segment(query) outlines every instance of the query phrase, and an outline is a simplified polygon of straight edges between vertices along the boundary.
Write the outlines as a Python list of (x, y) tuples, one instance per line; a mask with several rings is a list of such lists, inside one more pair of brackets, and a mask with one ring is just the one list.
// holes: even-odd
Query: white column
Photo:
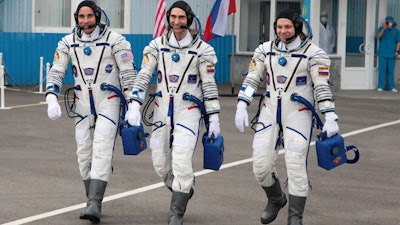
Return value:
[(44, 93), (43, 90), (43, 71), (44, 69), (43, 64), (44, 58), (42, 57), (40, 57), (40, 68), (39, 77), (40, 75), (39, 80), (39, 92), (34, 92), (38, 94), (42, 94)]
[(0, 99), (1, 97), (0, 104), (0, 109), (10, 109), (9, 107), (5, 107), (5, 92), (4, 88), (5, 90), (4, 83), (4, 66), (2, 65), (0, 65), (0, 96), (1, 94)]

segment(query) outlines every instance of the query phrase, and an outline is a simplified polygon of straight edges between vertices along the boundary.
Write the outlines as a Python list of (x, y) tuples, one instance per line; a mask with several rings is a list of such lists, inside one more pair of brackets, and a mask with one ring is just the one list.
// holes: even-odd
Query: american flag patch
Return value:
[(318, 75), (321, 76), (329, 76), (329, 67), (324, 66), (320, 66), (318, 69)]
[(215, 72), (215, 68), (214, 65), (210, 64), (212, 65), (207, 65), (207, 73), (214, 73)]
[(128, 51), (128, 52), (121, 54), (121, 56), (123, 63), (125, 63), (129, 62), (133, 59), (133, 55), (132, 52)]

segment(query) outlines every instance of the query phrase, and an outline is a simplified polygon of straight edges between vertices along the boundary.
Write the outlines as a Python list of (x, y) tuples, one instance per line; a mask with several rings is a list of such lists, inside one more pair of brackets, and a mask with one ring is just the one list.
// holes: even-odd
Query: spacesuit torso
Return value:
[(58, 96), (61, 91), (62, 81), (64, 77), (69, 61), (71, 61), (75, 85), (74, 90), (74, 107), (73, 112), (76, 116), (75, 121), (75, 138), (77, 142), (77, 152), (80, 172), (83, 179), (99, 179), (104, 181), (108, 181), (115, 138), (120, 117), (120, 103), (121, 99), (113, 92), (108, 90), (101, 90), (101, 84), (104, 83), (114, 86), (124, 92), (126, 98), (131, 96), (131, 89), (136, 75), (130, 43), (121, 35), (111, 31), (106, 25), (97, 39), (88, 41), (83, 41), (78, 34), (79, 30), (71, 34), (65, 36), (58, 44), (51, 69), (47, 78), (47, 92)]
[[(144, 50), (144, 55), (142, 63), (142, 68), (138, 75), (138, 78), (133, 88), (134, 92), (134, 99), (140, 102), (143, 102), (150, 78), (155, 67), (157, 67), (157, 85), (156, 92), (158, 95), (156, 106), (161, 109), (163, 116), (167, 114), (172, 115), (169, 107), (173, 104), (174, 113), (173, 114), (176, 119), (189, 108), (196, 105), (192, 102), (183, 100), (183, 94), (186, 93), (193, 95), (204, 102), (208, 114), (214, 113), (218, 113), (220, 108), (218, 100), (218, 92), (214, 76), (215, 70), (215, 64), (217, 60), (214, 49), (210, 45), (199, 39), (195, 39), (190, 45), (183, 48), (177, 48), (170, 46), (166, 40), (166, 35), (153, 40)], [(163, 122), (169, 123), (167, 120)]]
[[(72, 63), (72, 70), (74, 77), (75, 85), (82, 87), (82, 92), (87, 93), (87, 88), (91, 88), (95, 98), (103, 99), (106, 96), (99, 96), (106, 94), (99, 89), (102, 82), (107, 83), (122, 89), (125, 93), (125, 97), (129, 97), (131, 93), (126, 91), (132, 86), (136, 72), (133, 63), (133, 56), (131, 50), (130, 44), (126, 41), (124, 37), (106, 28), (105, 29), (99, 39), (92, 41), (82, 41), (75, 32), (64, 37), (59, 43), (56, 51), (52, 68), (48, 82), (47, 92), (51, 92), (58, 95), (62, 84), (62, 80), (68, 65), (70, 59)], [(54, 84), (56, 88), (50, 85)]]
[[(262, 81), (266, 81), (266, 90), (270, 96), (270, 99), (282, 98), (282, 105), (293, 103), (290, 99), (291, 93), (296, 93), (307, 99), (309, 102), (314, 103), (314, 98), (319, 103), (318, 105), (321, 112), (326, 112), (334, 109), (332, 93), (329, 87), (329, 75), (330, 58), (319, 48), (310, 42), (302, 44), (302, 47), (295, 50), (287, 51), (278, 50), (275, 46), (275, 41), (270, 41), (262, 44), (257, 48), (249, 66), (249, 71), (247, 76), (239, 93), (238, 98), (249, 103), (253, 100), (254, 93)], [(275, 100), (271, 104), (276, 106)]]

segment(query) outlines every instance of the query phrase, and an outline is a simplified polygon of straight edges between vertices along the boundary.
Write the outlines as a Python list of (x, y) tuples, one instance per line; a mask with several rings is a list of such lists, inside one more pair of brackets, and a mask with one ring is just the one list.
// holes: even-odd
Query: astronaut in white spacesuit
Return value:
[(75, 84), (74, 89), (75, 136), (77, 147), (77, 155), (80, 174), (83, 180), (88, 200), (86, 210), (80, 214), (80, 218), (100, 222), (102, 200), (112, 168), (113, 149), (120, 117), (120, 99), (115, 93), (100, 89), (101, 83), (106, 83), (121, 89), (125, 97), (129, 99), (136, 74), (130, 43), (121, 35), (110, 30), (108, 20), (105, 24), (101, 20), (102, 10), (93, 1), (83, 1), (78, 5), (75, 15), (76, 27), (74, 32), (65, 36), (59, 42), (55, 54), (53, 64), (47, 77), (46, 94), (46, 101), (48, 105), (48, 117), (54, 121), (62, 115), (57, 99), (61, 92), (62, 82), (70, 60)]
[(190, 6), (185, 1), (176, 1), (167, 12), (168, 30), (166, 34), (151, 41), (149, 45), (144, 48), (142, 64), (133, 88), (132, 104), (127, 113), (128, 122), (132, 125), (139, 125), (141, 119), (138, 115), (140, 106), (145, 100), (149, 82), (152, 76), (154, 68), (157, 67), (157, 82), (152, 131), (150, 146), (152, 153), (153, 165), (156, 172), (172, 192), (171, 206), (168, 220), (170, 225), (182, 224), (183, 218), (189, 198), (193, 195), (194, 177), (192, 163), (193, 154), (200, 132), (201, 113), (199, 107), (191, 101), (182, 99), (185, 92), (203, 101), (210, 121), (209, 130), (209, 136), (217, 137), (220, 131), (219, 122), (219, 114), (220, 108), (218, 91), (214, 75), (217, 58), (213, 47), (201, 40), (199, 32), (190, 28), (195, 18)]
[(248, 73), (239, 92), (235, 123), (240, 132), (244, 132), (244, 126), (248, 126), (248, 116), (246, 107), (252, 102), (255, 93), (261, 82), (266, 82), (266, 89), (265, 96), (260, 104), (259, 114), (253, 123), (252, 127), (255, 131), (252, 147), (253, 151), (253, 172), (257, 181), (265, 191), (268, 198), (268, 203), (261, 216), (261, 223), (266, 224), (271, 223), (276, 217), (280, 209), (285, 206), (287, 202), (286, 195), (281, 189), (275, 164), (280, 145), (285, 148), (285, 158), (288, 180), (289, 206), (288, 225), (302, 225), (302, 217), (309, 188), (309, 184), (307, 172), (307, 159), (312, 133), (313, 126), (312, 113), (305, 105), (291, 100), (292, 93), (296, 93), (312, 103), (316, 102), (321, 113), (325, 114), (325, 122), (323, 129), (329, 138), (340, 130), (337, 123), (338, 116), (334, 112), (335, 108), (333, 96), (328, 82), (329, 74), (330, 59), (323, 50), (309, 40), (310, 33), (303, 34), (303, 25), (307, 25), (295, 10), (287, 9), (278, 14), (274, 24), (276, 39), (261, 44), (255, 51), (249, 66)]

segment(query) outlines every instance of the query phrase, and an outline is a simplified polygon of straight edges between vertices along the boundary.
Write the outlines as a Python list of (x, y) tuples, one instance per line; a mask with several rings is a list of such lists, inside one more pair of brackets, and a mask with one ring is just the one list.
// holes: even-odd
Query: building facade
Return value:
[[(375, 38), (376, 31), (387, 15), (393, 16), (396, 21), (400, 21), (400, 2), (394, 0), (236, 0), (236, 6), (237, 12), (229, 17), (225, 37), (214, 39), (209, 43), (215, 48), (219, 61), (216, 68), (217, 83), (231, 83), (236, 86), (241, 83), (254, 49), (261, 43), (274, 37), (273, 22), (278, 12), (285, 8), (292, 8), (298, 10), (310, 23), (313, 33), (313, 42), (318, 44), (319, 38), (319, 25), (320, 11), (328, 12), (328, 23), (333, 26), (336, 34), (336, 41), (334, 50), (330, 55), (332, 62), (331, 72), (334, 89), (375, 89), (377, 76), (377, 42)], [(10, 85), (27, 85), (38, 84), (40, 71), (40, 57), (44, 57), (44, 62), (52, 62), (53, 54), (58, 42), (65, 34), (70, 33), (75, 25), (73, 14), (80, 0), (0, 0), (0, 51), (3, 55), (3, 62), (7, 73), (6, 81)], [(152, 37), (157, 0), (144, 1), (140, 0), (97, 0), (96, 2), (103, 8), (107, 15), (112, 28), (116, 31), (123, 34), (132, 45), (136, 65), (140, 66), (143, 48), (151, 41)], [(215, 0), (187, 0), (201, 23), (204, 26)], [(395, 82), (399, 89), (400, 78), (397, 62)], [(72, 75), (67, 75), (64, 83), (73, 83)], [(167, 9), (175, 0), (166, 0)]]

